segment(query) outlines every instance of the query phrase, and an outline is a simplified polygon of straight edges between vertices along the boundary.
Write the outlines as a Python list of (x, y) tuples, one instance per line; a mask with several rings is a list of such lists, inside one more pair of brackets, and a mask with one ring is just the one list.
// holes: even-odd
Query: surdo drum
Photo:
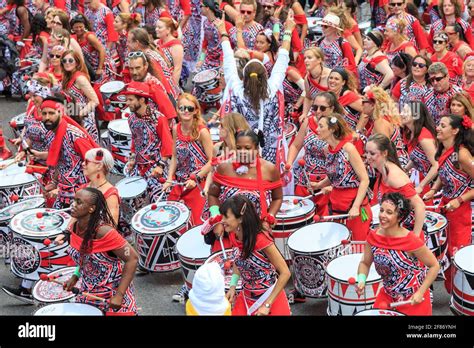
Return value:
[(112, 171), (114, 174), (123, 175), (123, 170), (130, 156), (131, 146), (131, 132), (127, 119), (119, 119), (110, 121), (108, 127), (110, 150), (114, 158), (115, 162), (114, 167)]
[(298, 196), (284, 196), (280, 209), (276, 216), (276, 224), (273, 229), (272, 234), (275, 239), (275, 244), (282, 254), (285, 260), (291, 260), (290, 252), (288, 249), (288, 238), (298, 229), (311, 223), (315, 212), (315, 205), (311, 200), (302, 198)]
[[(224, 256), (224, 251), (219, 251), (214, 253), (204, 262), (207, 264), (213, 262), (217, 262), (223, 272), (225, 285), (225, 291), (227, 292), (230, 288), (230, 284), (233, 272), (233, 263), (237, 256), (238, 256), (239, 252), (237, 248), (233, 248), (231, 249), (225, 249), (225, 259)], [(236, 288), (237, 291), (241, 290), (242, 284), (241, 278), (239, 278)], [(229, 261), (229, 267), (225, 267), (226, 259)]]
[(379, 222), (380, 206), (381, 205), (377, 204), (371, 207), (372, 213), (372, 219), (371, 228), (374, 229), (378, 228), (379, 226)]
[(318, 298), (327, 296), (326, 269), (327, 264), (339, 254), (343, 250), (343, 245), (342, 241), (350, 239), (350, 232), (344, 225), (332, 222), (324, 222), (306, 226), (299, 229), (290, 236), (288, 240), (288, 245), (292, 261), (292, 268), (295, 286), (298, 291), (308, 297)]
[(385, 309), (370, 309), (366, 310), (363, 310), (355, 314), (355, 316), (405, 316), (405, 315), (397, 311)]
[(178, 238), (176, 247), (181, 265), (181, 268), (184, 280), (188, 288), (191, 289), (194, 276), (198, 268), (205, 263), (206, 259), (211, 255), (211, 247), (204, 242), (204, 236), (201, 234), (202, 224), (191, 229)]
[(166, 272), (175, 270), (181, 267), (175, 247), (178, 238), (189, 229), (190, 211), (184, 204), (174, 201), (168, 201), (149, 205), (139, 210), (134, 216), (131, 222), (132, 231), (135, 233), (137, 251), (139, 255), (139, 262), (140, 266), (152, 272)]
[[(76, 295), (74, 293), (64, 290), (63, 291), (63, 286), (54, 282), (39, 280), (34, 286), (32, 291), (32, 295), (36, 303), (40, 305), (63, 302), (72, 302)], [(76, 267), (66, 267), (50, 273), (48, 276), (53, 278), (57, 281), (62, 282), (67, 282), (72, 276), (74, 272)], [(81, 288), (81, 280), (80, 278), (76, 284), (76, 287)]]
[(449, 260), (446, 255), (447, 249), (447, 219), (443, 215), (430, 211), (426, 211), (425, 220), (425, 242), (428, 247), (433, 253), (436, 257), (440, 265), (440, 275), (444, 278), (444, 272), (449, 266)]
[(48, 305), (41, 308), (34, 313), (34, 316), (103, 316), (103, 312), (96, 307), (89, 305), (81, 303), (58, 303)]
[(474, 245), (470, 245), (465, 247), (464, 247), (457, 251), (454, 257), (454, 273), (451, 303), (451, 308), (458, 314), (463, 315), (474, 316)]
[(207, 104), (211, 104), (216, 102), (220, 100), (222, 96), (222, 90), (219, 84), (220, 74), (218, 70), (210, 69), (208, 70), (204, 70), (198, 73), (194, 76), (193, 81), (196, 91), (197, 97), (199, 101)]
[[(0, 171), (0, 209), (15, 203), (11, 198), (14, 194), (20, 197), (26, 197), (36, 195), (40, 193), (40, 186), (33, 175), (26, 173), (26, 167), (21, 167), (16, 163), (15, 163)], [(7, 165), (13, 162), (13, 158), (5, 161), (0, 161), (0, 164)]]
[(102, 85), (99, 89), (102, 95), (105, 104), (104, 107), (105, 111), (115, 113), (115, 109), (118, 108), (121, 110), (126, 107), (126, 96), (119, 93), (125, 88), (125, 83), (121, 81), (111, 81)]
[(284, 131), (285, 137), (287, 141), (289, 147), (295, 137), (298, 130), (296, 125), (294, 123), (290, 122), (286, 122), (284, 127)]
[(119, 193), (121, 199), (120, 208), (120, 219), (119, 223), (122, 232), (127, 236), (130, 231), (130, 222), (135, 214), (142, 208), (150, 203), (149, 197), (147, 194), (147, 181), (139, 176), (125, 178), (116, 183), (116, 187)]
[(22, 113), (12, 118), (9, 124), (12, 129), (14, 133), (15, 137), (19, 137), (23, 130), (24, 126), (24, 122), (26, 115), (26, 113)]
[[(382, 279), (376, 271), (374, 264), (371, 265), (366, 282), (364, 294), (360, 297), (356, 292), (357, 284), (355, 280), (357, 276), (357, 270), (363, 254), (361, 253), (345, 255), (336, 258), (329, 263), (326, 269), (328, 288), (328, 307), (327, 311), (329, 316), (350, 316), (355, 314), (360, 311), (367, 309), (371, 309), (375, 301), (379, 289), (382, 285)], [(351, 284), (351, 278), (353, 278), (355, 284)]]
[[(65, 212), (61, 212), (47, 215), (46, 212), (54, 212), (54, 209), (40, 208), (25, 211), (16, 215), (11, 221), (9, 226), (13, 234), (12, 240), (11, 269), (12, 273), (19, 277), (29, 280), (35, 281), (40, 279), (40, 274), (47, 274), (64, 267), (70, 262), (70, 258), (66, 251), (68, 247), (69, 243), (66, 242), (61, 245), (56, 245), (52, 243), (48, 245), (44, 244), (46, 240), (53, 242), (56, 236), (64, 232), (67, 229), (71, 216)], [(36, 213), (42, 213), (44, 217), (38, 218)]]
[(38, 197), (24, 200), (4, 208), (0, 212), (0, 255), (5, 255), (5, 263), (10, 263), (10, 258), (9, 260), (12, 235), (12, 233), (9, 227), (9, 224), (12, 218), (17, 214), (24, 211), (37, 208), (44, 207), (45, 203), (45, 198)]

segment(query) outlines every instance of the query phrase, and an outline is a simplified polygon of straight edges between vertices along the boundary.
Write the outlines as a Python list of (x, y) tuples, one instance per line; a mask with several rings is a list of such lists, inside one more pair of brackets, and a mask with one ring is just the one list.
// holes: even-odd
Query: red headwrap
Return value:
[(473, 124), (473, 123), (470, 117), (466, 115), (464, 115), (463, 118), (462, 125), (467, 129), (471, 129)]

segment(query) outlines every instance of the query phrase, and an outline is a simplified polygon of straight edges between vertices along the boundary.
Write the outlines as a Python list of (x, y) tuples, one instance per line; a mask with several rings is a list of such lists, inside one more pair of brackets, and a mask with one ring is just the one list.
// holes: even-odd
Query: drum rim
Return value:
[[(206, 69), (201, 71), (197, 73), (196, 73), (192, 80), (193, 83), (202, 84), (206, 83), (215, 79), (219, 76), (219, 71), (216, 69)], [(212, 71), (216, 73), (216, 76), (211, 79), (204, 82), (197, 82), (195, 81), (196, 77), (204, 73), (209, 71)]]
[[(454, 256), (453, 262), (457, 270), (461, 271), (466, 274), (474, 276), (474, 269), (472, 270), (467, 270), (460, 265), (459, 266), (459, 262), (456, 261), (456, 258), (463, 249), (472, 249), (474, 252), (474, 244), (472, 244), (467, 246), (466, 246), (458, 250)], [(458, 258), (461, 257), (460, 255)], [(473, 254), (474, 256), (474, 253)]]
[[(128, 119), (117, 119), (110, 121), (107, 127), (107, 129), (109, 132), (109, 138), (111, 135), (111, 133), (116, 133), (122, 135), (129, 136), (131, 139), (131, 132), (130, 127), (128, 121)], [(126, 124), (128, 127), (130, 131), (130, 133), (124, 133), (120, 131), (116, 130), (112, 129), (114, 128), (109, 128), (114, 124), (115, 121), (115, 124), (119, 124), (117, 123), (120, 122), (120, 124)]]
[(398, 311), (391, 309), (382, 309), (372, 308), (370, 309), (365, 309), (358, 312), (353, 315), (355, 316), (359, 316), (359, 313), (373, 311), (386, 311), (398, 314), (392, 316), (406, 316), (406, 315)]
[[(180, 230), (187, 225), (191, 216), (191, 212), (188, 207), (184, 204), (178, 201), (162, 201), (164, 202), (152, 203), (147, 205), (143, 207), (135, 213), (130, 223), (131, 228), (138, 234), (142, 235), (149, 236), (161, 235), (171, 233)], [(161, 205), (165, 205), (169, 202), (173, 202), (174, 206), (176, 204), (180, 205), (186, 209), (185, 213), (187, 216), (184, 222), (178, 226), (172, 229), (166, 231), (158, 232), (145, 232), (139, 231), (136, 227), (135, 216), (141, 213), (140, 220), (141, 220), (141, 216), (145, 213), (140, 212), (144, 211), (146, 208), (148, 213), (152, 205), (156, 205), (158, 209)]]
[[(333, 261), (335, 261), (343, 257), (351, 256), (354, 255), (358, 255), (362, 256), (364, 254), (362, 253), (354, 253), (352, 254), (342, 255), (331, 260), (327, 265), (325, 271), (326, 271), (326, 275), (334, 280), (335, 280), (342, 283), (349, 284), (348, 279), (342, 279), (330, 274), (329, 271), (329, 267)], [(369, 270), (369, 273), (367, 277), (366, 284), (372, 284), (383, 281), (381, 277), (376, 271), (374, 264), (372, 264)], [(378, 278), (372, 279), (369, 280), (370, 276), (370, 270), (372, 270), (372, 268), (376, 276), (378, 276)], [(354, 279), (356, 276), (356, 274), (354, 274)], [(353, 273), (357, 273), (357, 269), (356, 271)]]
[[(181, 253), (180, 252), (178, 245), (179, 247), (180, 240), (189, 233), (194, 230), (198, 232), (192, 232), (194, 233), (198, 233), (202, 238), (202, 242), (201, 246), (206, 246), (209, 253), (209, 255), (205, 257), (206, 259), (212, 254), (211, 251), (211, 246), (205, 243), (204, 240), (204, 236), (201, 235), (200, 229), (202, 228), (202, 223), (201, 225), (195, 226), (187, 231), (178, 238), (175, 245), (176, 251), (180, 258), (182, 255), (184, 258), (193, 259), (201, 259), (204, 257), (198, 257), (185, 255)], [(198, 243), (192, 244), (196, 251), (198, 244)], [(190, 237), (185, 237), (188, 238), (192, 238)]]
[[(24, 213), (32, 213), (36, 210), (37, 211), (33, 213), (48, 211), (54, 211), (57, 209), (45, 208), (37, 208), (33, 209), (29, 209), (22, 212), (16, 215), (10, 220), (9, 227), (12, 232), (17, 235), (21, 237), (29, 237), (23, 239), (30, 240), (36, 240), (57, 235), (64, 232), (68, 225), (71, 219), (71, 216), (65, 212), (61, 212), (54, 215), (58, 215), (62, 217), (64, 221), (64, 223), (53, 231), (46, 231), (42, 234), (39, 233), (37, 234), (24, 233), (16, 230), (13, 225), (13, 221), (20, 220), (23, 216), (20, 215), (27, 215)], [(64, 229), (60, 228), (64, 225)]]
[[(136, 176), (132, 176), (130, 177), (126, 177), (120, 180), (115, 184), (115, 188), (118, 190), (119, 194), (119, 196), (123, 199), (129, 199), (137, 197), (142, 194), (146, 191), (148, 185), (146, 179), (142, 178), (144, 177)], [(142, 191), (136, 195), (132, 196), (123, 196), (120, 191), (119, 189), (119, 185), (122, 181), (126, 182), (126, 180), (136, 180), (137, 183), (142, 181), (142, 179), (145, 183), (145, 190), (143, 191)], [(137, 179), (140, 178), (140, 180)]]
[[(290, 239), (294, 236), (295, 236), (297, 232), (310, 226), (313, 226), (313, 229), (316, 224), (310, 224), (305, 226), (304, 226), (295, 231), (288, 239), (288, 240), (287, 244), (289, 249), (299, 252), (311, 253), (307, 251), (300, 251), (291, 247), (290, 244)], [(349, 239), (351, 235), (350, 230), (344, 225), (339, 223), (333, 222), (322, 222), (317, 224), (336, 224), (344, 227), (346, 232), (347, 232), (347, 237), (345, 238), (341, 238), (340, 241)], [(321, 250), (322, 251), (326, 251), (337, 247), (343, 244), (341, 243), (340, 243)]]
[[(41, 300), (36, 296), (35, 295), (36, 292), (39, 287), (44, 281), (40, 280), (36, 282), (36, 283), (33, 287), (31, 294), (33, 297), (35, 301), (42, 303), (51, 303), (49, 304), (57, 303), (70, 300), (70, 299), (75, 297), (77, 296), (73, 293), (69, 296), (60, 299), (52, 300)], [(55, 275), (56, 273), (63, 272), (67, 270), (69, 271), (68, 273), (63, 275), (72, 274), (74, 272), (76, 267), (75, 266), (73, 267), (65, 267), (55, 271), (49, 273), (48, 276)]]
[[(33, 198), (28, 198), (24, 200), (18, 202), (2, 209), (0, 209), (0, 213), (1, 213), (5, 210), (10, 209), (20, 204), (24, 203), (29, 200), (42, 200), (43, 202), (41, 205), (46, 203), (46, 200), (42, 197), (35, 197)], [(14, 218), (18, 213), (8, 218), (7, 217), (3, 218), (0, 214), (0, 223), (6, 221), (8, 221)], [(31, 208), (21, 211), (21, 212), (33, 209), (42, 208), (40, 207), (34, 207), (36, 208)]]
[[(316, 205), (314, 203), (311, 199), (302, 199), (304, 197), (293, 195), (287, 195), (283, 196), (283, 200), (287, 197), (291, 197), (292, 198), (288, 200), (291, 201), (294, 199), (300, 199), (300, 200), (301, 201), (310, 202), (309, 206), (312, 208), (309, 211), (299, 214), (291, 216), (286, 215), (281, 216), (278, 212), (274, 217), (278, 220), (284, 220), (286, 216), (288, 216), (288, 218), (294, 218), (303, 217), (310, 213), (316, 209)], [(283, 201), (282, 200), (282, 203), (283, 205)]]
[(445, 216), (436, 212), (426, 211), (425, 218), (425, 220), (427, 215), (440, 216), (442, 217), (443, 225), (440, 227), (436, 229), (428, 230), (427, 228), (426, 233), (429, 235), (434, 234), (439, 231), (443, 229), (446, 229), (447, 227), (448, 222)]
[[(103, 84), (99, 89), (100, 92), (106, 94), (111, 94), (118, 93), (124, 89), (126, 85), (123, 81), (115, 80), (114, 81), (110, 81)], [(122, 86), (119, 90), (113, 91), (103, 91), (103, 87), (106, 87), (107, 85), (111, 85), (114, 84), (120, 85)]]

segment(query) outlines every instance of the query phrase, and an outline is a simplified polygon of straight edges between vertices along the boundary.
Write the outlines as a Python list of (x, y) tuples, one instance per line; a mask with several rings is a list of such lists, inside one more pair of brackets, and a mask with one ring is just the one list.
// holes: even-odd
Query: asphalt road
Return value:
[[(137, 305), (141, 308), (140, 315), (184, 315), (184, 306), (178, 303), (172, 302), (171, 297), (176, 292), (183, 282), (181, 271), (179, 270), (169, 273), (152, 274), (141, 276), (137, 276), (134, 281), (137, 292)], [(12, 133), (10, 128), (8, 122), (12, 117), (23, 112), (25, 108), (25, 103), (16, 101), (6, 100), (0, 97), (0, 120), (5, 136), (11, 137)], [(26, 305), (8, 296), (2, 291), (0, 291), (0, 315), (32, 315), (36, 309), (33, 305)], [(326, 315), (327, 303), (327, 299), (308, 299), (306, 303), (293, 305), (292, 310), (294, 315)], [(436, 282), (434, 286), (434, 298), (433, 311), (434, 315), (452, 315), (448, 305), (449, 301), (449, 297), (444, 289), (442, 282)], [(9, 268), (0, 259), (0, 285), (17, 286), (21, 281), (12, 275)], [(117, 178), (110, 178), (115, 182)]]

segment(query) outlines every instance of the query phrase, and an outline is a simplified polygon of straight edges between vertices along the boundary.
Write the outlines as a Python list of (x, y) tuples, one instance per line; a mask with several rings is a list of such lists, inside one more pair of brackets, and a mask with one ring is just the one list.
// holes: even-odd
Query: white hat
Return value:
[(317, 25), (326, 25), (334, 28), (338, 30), (343, 31), (342, 27), (341, 29), (340, 26), (340, 19), (337, 15), (330, 13), (329, 13), (325, 15), (325, 17), (321, 20), (316, 22)]
[(225, 296), (225, 283), (223, 274), (219, 264), (215, 262), (202, 265), (196, 272), (193, 281), (192, 288), (189, 293), (189, 298), (194, 308), (199, 315), (224, 315), (229, 307), (229, 303)]

